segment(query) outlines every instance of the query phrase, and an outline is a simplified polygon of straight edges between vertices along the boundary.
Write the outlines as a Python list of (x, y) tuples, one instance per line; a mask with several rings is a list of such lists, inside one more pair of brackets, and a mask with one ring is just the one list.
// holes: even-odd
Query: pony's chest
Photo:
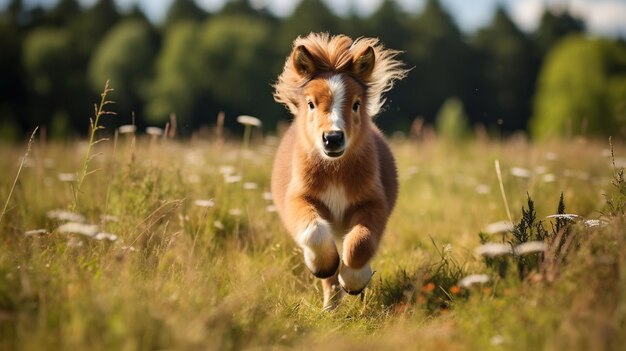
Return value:
[(334, 221), (338, 222), (342, 220), (345, 212), (349, 206), (350, 202), (348, 198), (345, 190), (343, 186), (337, 185), (329, 185), (319, 196), (319, 198), (327, 207), (330, 211)]

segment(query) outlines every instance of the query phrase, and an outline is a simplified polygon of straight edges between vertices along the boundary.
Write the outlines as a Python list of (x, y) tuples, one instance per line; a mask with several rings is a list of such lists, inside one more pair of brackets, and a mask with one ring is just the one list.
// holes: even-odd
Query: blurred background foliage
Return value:
[(472, 34), (463, 33), (438, 0), (428, 0), (422, 11), (416, 14), (404, 12), (394, 1), (385, 0), (375, 12), (364, 18), (353, 14), (339, 18), (320, 0), (302, 0), (290, 17), (277, 17), (264, 10), (257, 10), (246, 0), (232, 0), (215, 13), (204, 12), (193, 0), (174, 0), (163, 23), (151, 23), (137, 7), (125, 13), (119, 12), (113, 0), (97, 0), (93, 6), (84, 9), (76, 0), (61, 0), (51, 9), (27, 6), (21, 0), (13, 0), (0, 15), (0, 136), (3, 140), (17, 139), (36, 125), (45, 126), (52, 137), (86, 133), (94, 102), (108, 78), (116, 91), (113, 96), (118, 116), (113, 124), (164, 125), (174, 113), (184, 135), (205, 125), (214, 125), (220, 110), (226, 113), (226, 126), (237, 131), (235, 117), (240, 114), (256, 115), (263, 120), (265, 130), (274, 130), (279, 123), (290, 120), (287, 110), (273, 101), (271, 85), (281, 70), (294, 38), (315, 31), (379, 37), (388, 47), (404, 51), (401, 57), (413, 71), (389, 94), (388, 105), (376, 121), (385, 132), (409, 131), (417, 117), (452, 139), (467, 138), (476, 127), (499, 135), (528, 130), (536, 138), (578, 135), (600, 135), (626, 136), (626, 45), (624, 41), (588, 36), (583, 21), (565, 12), (545, 12), (536, 31), (531, 33), (520, 30), (504, 9), (498, 9), (488, 25)]

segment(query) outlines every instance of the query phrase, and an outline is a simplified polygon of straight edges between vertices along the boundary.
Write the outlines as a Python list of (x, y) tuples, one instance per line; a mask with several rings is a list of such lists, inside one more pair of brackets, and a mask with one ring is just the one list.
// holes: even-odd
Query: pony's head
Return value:
[(397, 51), (384, 49), (377, 39), (363, 38), (355, 41), (343, 35), (331, 37), (327, 34), (311, 34), (304, 38), (299, 37), (295, 40), (293, 49), (286, 61), (283, 71), (275, 85), (274, 98), (288, 107), (296, 119), (300, 139), (320, 151), (322, 156), (327, 159), (339, 158), (353, 146), (358, 144), (368, 129), (371, 118), (378, 113), (384, 102), (383, 93), (391, 89), (394, 81), (403, 78), (407, 72), (395, 58)]

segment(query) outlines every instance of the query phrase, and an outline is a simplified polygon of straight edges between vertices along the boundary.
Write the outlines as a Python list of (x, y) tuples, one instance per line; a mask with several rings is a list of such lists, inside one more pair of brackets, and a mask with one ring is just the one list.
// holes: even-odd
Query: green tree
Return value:
[(165, 24), (166, 28), (179, 21), (195, 21), (199, 22), (207, 17), (207, 13), (203, 10), (199, 8), (194, 0), (175, 0), (170, 7), (167, 13)]
[(31, 101), (28, 107), (31, 119), (47, 124), (56, 117), (55, 125), (68, 125), (84, 131), (88, 126), (87, 116), (91, 114), (91, 105), (85, 101), (92, 101), (95, 95), (90, 88), (86, 74), (91, 54), (104, 35), (120, 18), (113, 0), (100, 0), (87, 9), (83, 9), (77, 0), (62, 0), (45, 15), (41, 23), (32, 23), (35, 27), (24, 41), (24, 66), (28, 75), (27, 83)]
[(357, 36), (378, 37), (384, 43), (386, 47), (392, 48), (399, 50), (406, 46), (407, 36), (407, 23), (408, 19), (406, 13), (401, 10), (396, 2), (391, 0), (384, 0), (379, 8), (369, 17), (363, 20), (363, 32)]
[[(206, 71), (204, 78), (212, 95), (220, 101), (229, 104), (240, 104), (249, 105), (248, 101), (253, 100), (257, 101), (259, 89), (269, 92), (268, 88), (275, 72), (271, 72), (267, 68), (270, 64), (271, 54), (268, 48), (271, 42), (270, 31), (267, 25), (264, 21), (248, 16), (229, 15), (217, 17), (204, 25), (199, 38), (203, 64)], [(255, 100), (250, 98), (256, 96)], [(267, 94), (270, 99), (271, 94)]]
[(153, 123), (162, 123), (167, 121), (170, 113), (176, 113), (180, 122), (189, 122), (193, 120), (194, 105), (201, 95), (204, 76), (197, 48), (199, 24), (188, 21), (181, 21), (170, 26), (164, 36), (162, 48), (156, 59), (155, 78), (149, 89), (149, 97), (145, 108), (146, 120)]
[[(398, 83), (398, 89), (394, 89), (390, 95), (391, 103), (399, 104), (399, 112), (391, 106), (389, 118), (381, 117), (381, 123), (394, 117), (396, 121), (393, 127), (407, 129), (413, 118), (419, 115), (424, 117), (427, 121), (432, 122), (444, 101), (450, 96), (458, 96), (464, 101), (468, 89), (464, 85), (476, 71), (468, 68), (472, 66), (471, 50), (466, 43), (458, 27), (450, 15), (437, 0), (429, 0), (426, 4), (422, 13), (411, 19), (408, 25), (407, 39), (405, 48), (409, 66), (413, 68), (404, 82)], [(404, 120), (398, 121), (397, 116), (404, 116)]]
[(95, 4), (73, 19), (68, 25), (68, 29), (71, 34), (75, 49), (82, 59), (84, 65), (86, 65), (90, 56), (107, 32), (112, 28), (120, 21), (121, 17), (115, 6), (114, 0), (98, 0)]
[(537, 30), (534, 35), (534, 39), (539, 53), (542, 57), (562, 38), (569, 34), (584, 32), (585, 28), (584, 22), (580, 19), (573, 16), (568, 12), (556, 13), (547, 9), (546, 9), (542, 16)]
[(278, 45), (286, 55), (291, 49), (291, 44), (297, 36), (305, 36), (311, 32), (328, 32), (332, 34), (338, 34), (339, 20), (330, 10), (322, 0), (302, 0), (296, 8), (293, 14), (285, 19), (281, 25), (280, 32), (278, 39)]
[(117, 105), (116, 109), (119, 114), (129, 115), (134, 112), (141, 116), (143, 99), (146, 94), (147, 86), (152, 73), (152, 63), (156, 50), (152, 38), (151, 28), (144, 21), (131, 19), (120, 22), (106, 35), (97, 48), (92, 57), (89, 67), (89, 82), (94, 92), (101, 91), (106, 81), (110, 80), (111, 85), (116, 90), (115, 99)]
[(18, 130), (17, 123), (20, 119), (23, 123), (23, 107), (26, 103), (26, 92), (24, 88), (23, 71), (21, 63), (22, 59), (21, 46), (22, 44), (23, 32), (18, 24), (20, 9), (16, 9), (13, 5), (8, 9), (16, 12), (9, 16), (3, 21), (0, 21), (0, 56), (0, 129), (4, 129), (11, 125), (11, 130)]
[(540, 138), (580, 134), (626, 136), (626, 45), (622, 42), (615, 42), (605, 39), (591, 39), (579, 36), (572, 36), (563, 40), (549, 53), (541, 70), (534, 105), (534, 114), (530, 124), (533, 136)]
[(61, 0), (46, 14), (45, 18), (46, 24), (57, 27), (63, 27), (69, 23), (81, 14), (82, 10), (80, 3), (76, 0)]
[(54, 89), (58, 89), (64, 85), (65, 70), (69, 69), (70, 62), (67, 58), (66, 53), (69, 47), (70, 43), (67, 33), (61, 29), (44, 28), (32, 31), (27, 37), (24, 44), (24, 66), (31, 77), (34, 91), (42, 95), (48, 95), (52, 93)]
[(467, 117), (465, 113), (462, 101), (458, 98), (452, 97), (445, 101), (435, 119), (438, 135), (447, 140), (452, 141), (459, 141), (471, 136), (470, 128)]
[(538, 69), (538, 62), (531, 42), (512, 21), (503, 8), (499, 8), (489, 26), (479, 31), (472, 42), (479, 52), (482, 65), (480, 68), (484, 85), (479, 87), (478, 98), (484, 110), (480, 121), (493, 126), (498, 120), (505, 131), (511, 131), (525, 129), (531, 113), (530, 111), (531, 101)]
[(255, 15), (255, 10), (251, 5), (249, 0), (228, 0), (224, 5), (224, 6), (220, 12), (221, 15)]
[(32, 101), (29, 124), (33, 125), (44, 124), (48, 122), (52, 116), (62, 119), (68, 120), (70, 115), (68, 104), (68, 92), (73, 91), (74, 77), (69, 76), (72, 71), (72, 60), (68, 54), (71, 50), (69, 35), (63, 29), (45, 28), (40, 28), (29, 33), (23, 44), (23, 65), (29, 77), (29, 89), (32, 96)]

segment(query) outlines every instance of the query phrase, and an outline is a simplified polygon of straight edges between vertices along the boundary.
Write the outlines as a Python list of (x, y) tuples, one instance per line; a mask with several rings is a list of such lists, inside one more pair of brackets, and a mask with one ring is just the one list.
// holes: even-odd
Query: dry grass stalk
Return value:
[(30, 153), (34, 137), (39, 127), (36, 127), (31, 135), (28, 143), (26, 152), (22, 158), (15, 178), (4, 206), (2, 211), (0, 214), (0, 223), (2, 223), (2, 220), (6, 212), (12, 196), (13, 192), (15, 188), (25, 161)]

